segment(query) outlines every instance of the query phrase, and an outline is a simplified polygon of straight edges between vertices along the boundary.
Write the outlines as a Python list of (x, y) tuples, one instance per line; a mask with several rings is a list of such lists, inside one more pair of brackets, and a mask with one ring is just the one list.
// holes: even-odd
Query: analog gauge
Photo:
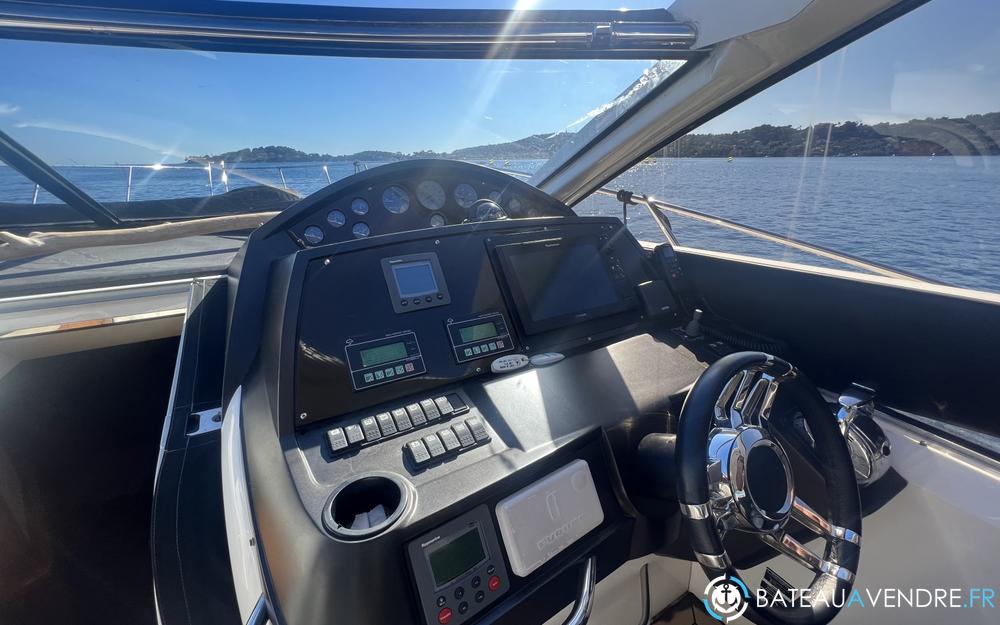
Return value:
[(498, 191), (494, 190), (489, 193), (488, 197), (493, 201), (499, 203), (500, 198), (502, 194)]
[(476, 212), (473, 218), (476, 221), (487, 221), (504, 219), (507, 217), (502, 208), (497, 204), (490, 200), (481, 200), (476, 202), (472, 210)]
[(522, 208), (522, 204), (519, 198), (514, 197), (509, 200), (507, 206), (508, 210), (512, 213), (519, 213)]
[(385, 189), (382, 195), (383, 204), (388, 211), (394, 214), (401, 214), (408, 210), (410, 202), (410, 198), (408, 192), (403, 188), (397, 185), (393, 185)]
[(303, 235), (307, 242), (312, 245), (316, 245), (322, 242), (324, 238), (324, 232), (319, 226), (311, 225), (305, 228)]
[(329, 212), (327, 216), (327, 220), (330, 225), (338, 228), (343, 226), (346, 222), (346, 217), (344, 213), (340, 210), (334, 209)]
[(465, 183), (461, 183), (454, 189), (454, 196), (457, 203), (463, 208), (469, 208), (478, 199), (478, 195), (475, 189), (469, 184)]
[(370, 227), (366, 223), (362, 222), (358, 222), (353, 226), (352, 231), (353, 235), (357, 238), (365, 238), (371, 235)]
[(366, 215), (369, 211), (369, 206), (368, 202), (364, 199), (359, 197), (352, 200), (351, 205), (351, 209), (355, 214), (360, 215)]
[(445, 205), (446, 199), (446, 194), (444, 188), (437, 182), (433, 180), (425, 180), (416, 187), (416, 196), (421, 205), (430, 210), (435, 211), (442, 209)]
[(433, 213), (430, 218), (430, 226), (435, 228), (444, 226), (447, 222), (445, 216), (439, 213)]

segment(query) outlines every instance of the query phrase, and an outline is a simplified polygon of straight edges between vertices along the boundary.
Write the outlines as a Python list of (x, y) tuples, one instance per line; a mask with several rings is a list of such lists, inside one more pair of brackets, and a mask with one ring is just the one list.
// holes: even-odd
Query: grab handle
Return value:
[(597, 574), (597, 565), (595, 556), (590, 556), (585, 563), (581, 579), (580, 590), (570, 615), (564, 623), (564, 625), (586, 625), (590, 617), (592, 611), (594, 599)]

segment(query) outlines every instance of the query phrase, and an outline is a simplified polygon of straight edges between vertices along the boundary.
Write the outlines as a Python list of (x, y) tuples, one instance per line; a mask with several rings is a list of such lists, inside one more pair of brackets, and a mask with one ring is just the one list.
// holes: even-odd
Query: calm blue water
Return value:
[[(694, 159), (662, 159), (634, 167), (607, 186), (647, 193), (671, 202), (876, 261), (957, 286), (1000, 291), (1000, 157), (912, 157), (874, 158), (798, 158)], [(670, 218), (681, 244), (836, 267), (829, 261), (681, 217)], [(134, 168), (131, 200), (204, 195), (226, 191), (218, 170), (213, 171), (212, 186), (203, 167), (157, 170)], [(320, 164), (250, 165), (227, 172), (229, 189), (260, 183), (289, 187), (306, 195), (328, 184)], [(121, 168), (63, 167), (60, 172), (100, 201), (125, 201), (128, 171)], [(31, 202), (35, 186), (8, 169), (0, 166), (0, 201)], [(638, 237), (658, 241), (662, 236), (645, 209), (632, 207), (629, 225)], [(580, 214), (621, 214), (621, 206), (612, 198), (594, 196), (575, 207)], [(331, 181), (353, 174), (353, 163), (328, 164)], [(543, 161), (513, 161), (497, 165), (531, 173)], [(55, 201), (42, 191), (38, 203)]]

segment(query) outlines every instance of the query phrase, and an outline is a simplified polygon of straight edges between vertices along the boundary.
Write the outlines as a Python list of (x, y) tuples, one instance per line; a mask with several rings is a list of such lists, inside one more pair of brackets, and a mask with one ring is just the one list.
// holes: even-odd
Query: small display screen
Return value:
[(527, 250), (519, 250), (508, 257), (514, 272), (514, 277), (523, 297), (531, 320), (536, 322), (583, 313), (617, 304), (621, 301), (596, 245), (590, 242), (578, 242), (571, 245), (535, 246)]
[(380, 365), (389, 362), (402, 359), (408, 356), (405, 342), (401, 341), (397, 342), (360, 350), (360, 355), (363, 367), (368, 367)]
[(434, 274), (433, 267), (429, 261), (417, 261), (391, 265), (400, 298), (408, 298), (417, 297), (437, 293), (439, 289)]
[(473, 527), (464, 533), (442, 545), (433, 547), (433, 551), (428, 552), (427, 556), (436, 587), (441, 587), (468, 571), (486, 558), (486, 552), (479, 531), (478, 527)]
[(498, 332), (495, 324), (491, 321), (475, 325), (460, 328), (459, 332), (462, 344), (492, 338), (498, 336)]

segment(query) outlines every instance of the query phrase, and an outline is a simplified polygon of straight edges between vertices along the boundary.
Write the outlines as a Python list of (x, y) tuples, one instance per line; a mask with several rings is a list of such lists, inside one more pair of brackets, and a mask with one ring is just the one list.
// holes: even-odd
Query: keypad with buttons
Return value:
[[(510, 578), (502, 560), (502, 548), (492, 520), (490, 511), (484, 504), (473, 509), (410, 541), (406, 547), (425, 624), (465, 625), (476, 621), (492, 605), (510, 591)], [(477, 527), (479, 536), (481, 559), (463, 573), (452, 576), (444, 584), (431, 572), (429, 554), (439, 545), (468, 533), (470, 527)]]

